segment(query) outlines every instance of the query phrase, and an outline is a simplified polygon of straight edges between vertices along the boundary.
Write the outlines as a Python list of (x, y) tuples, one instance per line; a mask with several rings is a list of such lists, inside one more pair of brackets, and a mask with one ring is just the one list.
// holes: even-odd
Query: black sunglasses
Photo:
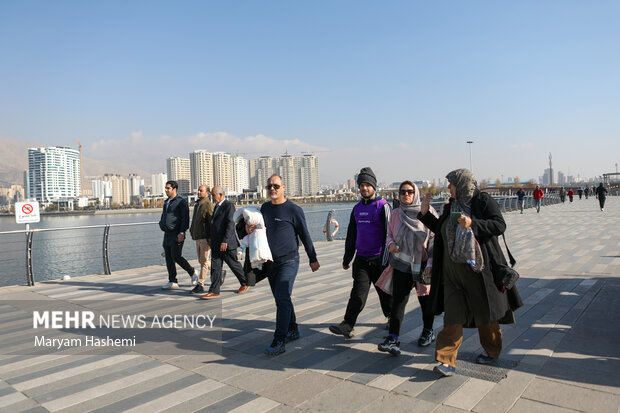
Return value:
[(267, 186), (266, 184), (266, 189), (269, 190), (273, 187), (276, 190), (280, 189), (281, 186), (277, 184), (268, 184)]
[(411, 195), (415, 194), (415, 190), (400, 190), (400, 195), (407, 195), (407, 194)]

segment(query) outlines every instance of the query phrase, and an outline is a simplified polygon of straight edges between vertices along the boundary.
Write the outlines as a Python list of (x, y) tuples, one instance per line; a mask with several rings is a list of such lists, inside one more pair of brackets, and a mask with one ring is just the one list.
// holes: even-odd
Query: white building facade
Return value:
[(151, 175), (152, 194), (151, 192), (151, 196), (165, 196), (165, 184), (167, 181), (167, 173), (158, 173)]
[(80, 160), (79, 151), (66, 147), (55, 146), (51, 147), (28, 148), (28, 197), (43, 202), (50, 202), (54, 200), (79, 197), (81, 193)]

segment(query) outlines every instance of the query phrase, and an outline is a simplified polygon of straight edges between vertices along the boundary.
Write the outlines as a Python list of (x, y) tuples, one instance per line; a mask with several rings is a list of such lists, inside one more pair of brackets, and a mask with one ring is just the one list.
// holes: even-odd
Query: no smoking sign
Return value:
[(29, 201), (27, 202), (20, 202), (15, 204), (15, 213), (16, 223), (35, 223), (40, 222), (39, 202), (35, 201)]

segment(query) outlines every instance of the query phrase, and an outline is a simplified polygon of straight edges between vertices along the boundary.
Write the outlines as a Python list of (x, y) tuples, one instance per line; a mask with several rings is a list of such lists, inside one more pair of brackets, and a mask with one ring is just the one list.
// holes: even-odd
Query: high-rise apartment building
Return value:
[(100, 204), (105, 205), (109, 205), (112, 199), (113, 190), (112, 185), (112, 181), (106, 180), (94, 179), (96, 180), (92, 180), (92, 190), (93, 198), (97, 198)]
[(319, 172), (318, 157), (310, 154), (306, 154), (300, 157), (300, 161), (301, 165), (300, 170), (300, 191), (302, 196), (315, 195), (319, 192), (319, 177), (318, 170)]
[(259, 185), (256, 173), (257, 173), (257, 168), (258, 160), (256, 159), (252, 159), (248, 161), (248, 167), (249, 165), (248, 171), (249, 177), (248, 188), (255, 190), (256, 190)]
[(129, 189), (130, 197), (144, 197), (144, 180), (139, 175), (135, 174), (129, 174)]
[(28, 148), (28, 197), (43, 202), (47, 202), (63, 198), (75, 198), (81, 196), (81, 185), (79, 151), (66, 147), (55, 146), (51, 147)]
[(112, 188), (112, 195), (111, 202), (115, 204), (122, 205), (129, 205), (131, 201), (129, 179), (119, 175), (111, 174), (104, 174), (104, 180), (111, 182)]
[(258, 158), (252, 163), (256, 180), (256, 188), (260, 190), (266, 183), (269, 177), (275, 174), (280, 175), (286, 188), (286, 196), (303, 196), (316, 195), (319, 190), (319, 181), (318, 158), (313, 155), (294, 156), (286, 154), (280, 157), (272, 157), (266, 156)]
[(172, 180), (178, 182), (178, 194), (183, 195), (191, 193), (190, 182), (191, 184), (191, 174), (190, 161), (188, 158), (172, 157), (167, 159), (167, 172), (168, 180)]
[(238, 155), (231, 156), (232, 174), (232, 191), (236, 194), (242, 194), (244, 189), (248, 189), (250, 187), (249, 180), (249, 165), (248, 160)]
[(231, 155), (222, 152), (218, 152), (213, 154), (214, 175), (214, 185), (220, 185), (225, 191), (227, 193), (232, 190), (233, 186), (232, 177), (232, 168)]
[(272, 174), (277, 174), (281, 175), (282, 173), (279, 166), (279, 158), (267, 156), (264, 156), (257, 159), (255, 163), (256, 169), (257, 189), (260, 190), (266, 185), (267, 181)]
[(286, 196), (297, 196), (301, 195), (300, 184), (300, 174), (298, 173), (300, 166), (299, 157), (289, 155), (285, 155), (279, 158), (280, 174), (286, 187), (285, 192)]
[(198, 150), (189, 154), (191, 175), (191, 186), (192, 192), (196, 192), (200, 185), (207, 185), (211, 189), (214, 185), (214, 167), (213, 154), (204, 150)]
[(163, 173), (159, 173), (151, 175), (152, 196), (165, 196), (165, 184), (167, 181), (167, 174)]

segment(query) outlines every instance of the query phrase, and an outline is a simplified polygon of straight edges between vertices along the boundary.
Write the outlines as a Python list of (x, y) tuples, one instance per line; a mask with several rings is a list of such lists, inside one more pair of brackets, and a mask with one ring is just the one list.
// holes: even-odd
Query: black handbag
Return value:
[(502, 235), (506, 249), (509, 256), (510, 266), (503, 264), (499, 264), (495, 263), (492, 267), (492, 271), (494, 282), (496, 286), (500, 292), (504, 292), (513, 288), (516, 282), (520, 277), (517, 271), (513, 268), (516, 263), (516, 261), (512, 255), (507, 245), (504, 234)]

